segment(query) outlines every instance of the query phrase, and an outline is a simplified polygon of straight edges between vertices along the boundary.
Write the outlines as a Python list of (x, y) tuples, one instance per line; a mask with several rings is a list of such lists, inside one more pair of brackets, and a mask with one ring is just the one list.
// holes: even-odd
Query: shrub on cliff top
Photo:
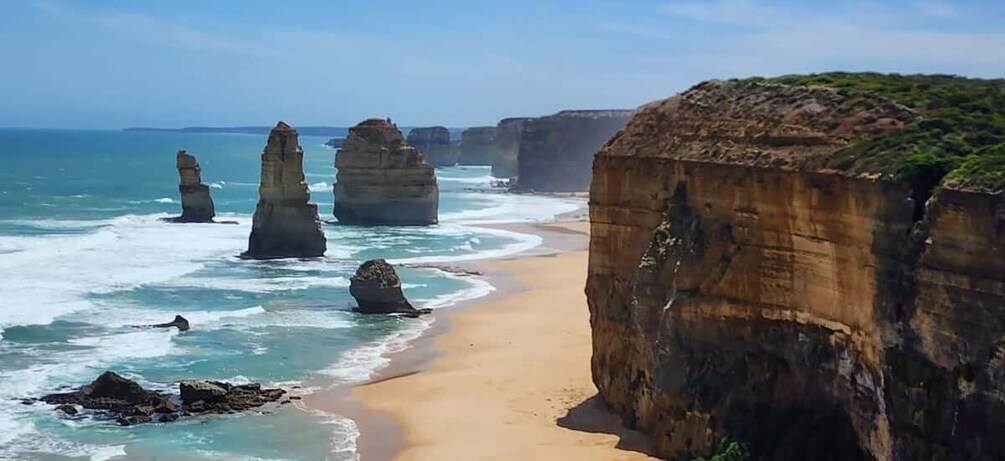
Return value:
[(919, 120), (906, 126), (904, 130), (852, 145), (835, 153), (825, 166), (846, 170), (851, 174), (880, 173), (894, 179), (910, 181), (915, 178), (936, 173), (945, 178), (944, 185), (958, 188), (991, 191), (1005, 190), (1005, 79), (973, 79), (944, 75), (909, 75), (835, 72), (819, 74), (785, 76), (767, 79), (757, 78), (752, 80), (791, 85), (820, 86), (878, 94), (917, 111), (921, 116)]

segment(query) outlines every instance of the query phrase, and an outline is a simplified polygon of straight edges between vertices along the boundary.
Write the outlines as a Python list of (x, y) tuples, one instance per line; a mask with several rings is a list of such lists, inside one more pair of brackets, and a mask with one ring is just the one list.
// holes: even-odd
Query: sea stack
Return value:
[(590, 187), (593, 159), (597, 151), (615, 134), (626, 125), (633, 113), (629, 110), (571, 110), (544, 117), (535, 118), (524, 122), (520, 140), (517, 180), (512, 190), (528, 192), (583, 192)]
[(382, 259), (365, 261), (351, 278), (350, 293), (357, 301), (360, 313), (375, 314), (403, 314), (414, 316), (430, 312), (429, 309), (417, 309), (412, 306), (403, 295), (400, 280), (393, 266)]
[(408, 144), (397, 127), (388, 120), (380, 119), (369, 119), (350, 129), (349, 134), (336, 156), (337, 177), (334, 189), (334, 214), (341, 224), (360, 225), (428, 225), (437, 223), (438, 200), (439, 196), (437, 183), (433, 168), (416, 149)]
[(176, 163), (180, 179), (179, 190), (181, 195), (182, 209), (182, 215), (171, 220), (175, 222), (212, 222), (215, 215), (214, 205), (210, 193), (209, 187), (201, 182), (201, 168), (196, 158), (184, 150), (179, 150), (176, 157)]
[(492, 160), (492, 176), (499, 178), (512, 178), (518, 175), (518, 157), (520, 144), (520, 140), (524, 125), (531, 118), (508, 118), (500, 121), (496, 128), (495, 135), (495, 155)]
[(260, 197), (253, 219), (253, 225), (248, 249), (241, 257), (260, 259), (295, 257), (321, 257), (327, 248), (316, 205), (309, 202), (310, 195), (303, 171), (303, 151), (298, 142), (298, 132), (281, 120), (270, 133), (262, 158)]
[(495, 145), (496, 127), (494, 126), (468, 128), (462, 132), (460, 146), (459, 145), (460, 154), (457, 162), (462, 165), (492, 165), (495, 157)]
[(442, 126), (415, 128), (410, 131), (407, 137), (407, 143), (417, 149), (422, 155), (428, 163), (435, 167), (452, 166), (456, 164), (459, 152), (451, 143), (450, 134), (447, 128)]

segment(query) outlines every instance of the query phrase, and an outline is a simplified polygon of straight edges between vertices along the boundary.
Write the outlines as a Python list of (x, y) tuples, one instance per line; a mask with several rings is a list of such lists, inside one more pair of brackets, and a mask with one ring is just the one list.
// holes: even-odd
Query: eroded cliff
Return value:
[(518, 191), (557, 192), (575, 192), (587, 190), (590, 186), (592, 161), (595, 154), (604, 143), (627, 123), (633, 112), (625, 110), (574, 110), (560, 112), (553, 115), (526, 120), (522, 125), (517, 164), (517, 180), (512, 189)]
[(596, 156), (590, 197), (591, 237), (587, 291), (593, 331), (593, 377), (603, 399), (631, 426), (654, 435), (660, 454), (677, 459), (710, 454), (723, 438), (745, 445), (756, 459), (875, 459), (879, 460), (1005, 458), (1005, 364), (1005, 199), (999, 185), (985, 181), (969, 182), (948, 166), (962, 163), (939, 153), (936, 161), (890, 160), (882, 143), (905, 136), (938, 118), (916, 107), (910, 109), (882, 95), (854, 90), (748, 81), (706, 82), (672, 98), (645, 106)]
[(432, 127), (414, 128), (409, 131), (407, 138), (407, 143), (417, 149), (422, 155), (428, 163), (435, 167), (450, 166), (457, 164), (459, 151), (451, 142), (449, 130), (445, 127), (439, 126)]
[(496, 127), (495, 146), (495, 156), (492, 162), (492, 176), (499, 178), (512, 178), (518, 175), (518, 160), (520, 141), (524, 125), (531, 118), (508, 118), (500, 121)]
[(495, 150), (495, 143), (496, 127), (492, 126), (474, 127), (464, 130), (461, 134), (461, 140), (458, 148), (459, 150), (458, 164), (463, 165), (492, 165), (496, 155)]

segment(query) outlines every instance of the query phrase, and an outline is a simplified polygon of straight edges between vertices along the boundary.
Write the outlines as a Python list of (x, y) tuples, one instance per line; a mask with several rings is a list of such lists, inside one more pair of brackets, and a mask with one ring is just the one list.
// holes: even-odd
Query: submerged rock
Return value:
[(428, 163), (435, 167), (450, 166), (457, 164), (459, 151), (451, 144), (450, 133), (448, 129), (442, 126), (433, 127), (413, 128), (409, 133), (407, 137), (407, 143), (417, 149), (422, 155)]
[(199, 222), (212, 222), (215, 215), (215, 210), (209, 187), (201, 182), (201, 168), (195, 157), (184, 150), (177, 151), (176, 163), (180, 178), (179, 190), (181, 195), (182, 209), (182, 215), (168, 220), (174, 222), (194, 223)]
[(433, 168), (415, 148), (406, 143), (399, 129), (389, 121), (382, 119), (369, 119), (350, 129), (349, 134), (336, 157), (337, 177), (334, 189), (334, 214), (340, 223), (355, 225), (427, 225), (437, 223), (439, 192)]
[(78, 414), (77, 406), (90, 410), (96, 410), (113, 418), (121, 425), (130, 425), (152, 422), (170, 422), (195, 413), (229, 413), (257, 407), (279, 400), (286, 392), (281, 389), (264, 389), (258, 384), (235, 385), (214, 381), (182, 381), (179, 385), (182, 404), (178, 406), (169, 394), (144, 389), (137, 383), (107, 370), (93, 382), (72, 392), (49, 394), (38, 399), (48, 404), (57, 405), (55, 409), (71, 416)]
[(326, 242), (315, 204), (310, 203), (310, 194), (303, 170), (303, 151), (298, 142), (298, 132), (284, 122), (279, 122), (270, 134), (262, 158), (260, 198), (254, 215), (248, 250), (241, 255), (246, 258), (262, 259), (293, 257), (321, 257), (326, 250)]
[(132, 327), (137, 328), (167, 328), (176, 327), (180, 331), (188, 331), (190, 328), (189, 322), (183, 317), (179, 315), (176, 315), (173, 321), (165, 323), (158, 324), (144, 325), (137, 325)]
[(462, 165), (492, 165), (496, 155), (495, 145), (496, 127), (492, 126), (487, 126), (483, 127), (474, 127), (464, 130), (461, 135), (460, 150), (460, 154), (458, 158), (458, 163)]
[(431, 309), (417, 309), (412, 306), (403, 295), (400, 280), (393, 267), (383, 259), (365, 261), (351, 278), (350, 293), (357, 301), (360, 312), (370, 314), (404, 314), (414, 316), (431, 312)]

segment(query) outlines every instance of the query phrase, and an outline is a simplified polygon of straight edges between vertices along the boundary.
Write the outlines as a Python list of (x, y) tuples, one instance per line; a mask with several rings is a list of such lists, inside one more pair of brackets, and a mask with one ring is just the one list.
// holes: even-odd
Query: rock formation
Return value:
[[(744, 445), (760, 459), (1005, 459), (1005, 259), (1005, 186), (967, 186), (972, 170), (946, 172), (937, 161), (893, 162), (897, 175), (882, 166), (899, 146), (913, 146), (895, 140), (923, 131), (915, 146), (951, 129), (951, 123), (929, 120), (877, 93), (752, 81), (707, 82), (669, 99), (645, 106), (597, 155), (590, 194), (591, 240), (587, 292), (593, 335), (592, 375), (603, 399), (630, 426), (654, 435), (659, 454), (676, 460), (708, 455), (724, 438)], [(915, 98), (931, 95), (907, 77), (836, 74), (819, 80), (875, 88), (915, 88)], [(946, 94), (964, 95), (972, 81), (945, 77)], [(989, 84), (973, 94), (993, 94)]]
[(214, 205), (210, 193), (209, 187), (201, 182), (201, 168), (195, 157), (182, 150), (177, 152), (176, 163), (180, 178), (179, 190), (181, 195), (182, 209), (182, 216), (170, 220), (174, 222), (212, 222), (215, 215)]
[(349, 135), (338, 152), (335, 164), (338, 170), (334, 192), (334, 214), (341, 224), (360, 225), (427, 225), (437, 223), (439, 192), (433, 168), (415, 148), (406, 143), (400, 131), (389, 120), (369, 119), (350, 129)]
[(153, 422), (170, 422), (193, 413), (230, 413), (257, 407), (280, 399), (286, 392), (280, 389), (262, 389), (259, 384), (236, 385), (213, 381), (181, 381), (180, 386), (182, 406), (175, 404), (169, 395), (160, 392), (146, 390), (135, 382), (110, 371), (106, 371), (91, 383), (71, 392), (45, 395), (38, 400), (56, 406), (55, 409), (71, 416), (78, 414), (77, 406), (113, 417), (121, 425), (130, 425)]
[(298, 132), (284, 122), (279, 122), (270, 134), (262, 156), (261, 182), (259, 190), (260, 198), (254, 214), (248, 249), (241, 257), (260, 259), (295, 257), (321, 257), (326, 250), (326, 243), (316, 205), (310, 202), (310, 193), (303, 173), (303, 151), (298, 142)]
[(463, 165), (492, 165), (495, 158), (495, 135), (496, 127), (492, 126), (474, 127), (464, 130), (461, 134), (461, 139), (459, 147), (460, 153), (458, 159), (458, 164)]
[(495, 137), (495, 155), (492, 162), (492, 176), (499, 178), (512, 178), (517, 176), (518, 172), (518, 156), (519, 152), (521, 135), (525, 124), (531, 118), (508, 118), (500, 121), (496, 128)]
[(594, 155), (606, 141), (625, 125), (631, 116), (633, 111), (621, 110), (577, 110), (561, 112), (550, 116), (531, 119), (524, 122), (519, 146), (517, 180), (512, 190), (527, 192), (572, 192), (585, 191), (590, 187), (591, 169)]
[(409, 133), (407, 137), (407, 143), (417, 149), (422, 155), (428, 163), (435, 167), (451, 166), (457, 163), (459, 153), (451, 143), (450, 134), (447, 128), (440, 126), (435, 127), (413, 128)]
[(176, 316), (173, 321), (165, 323), (158, 324), (144, 325), (137, 325), (132, 327), (139, 328), (176, 328), (180, 331), (188, 331), (190, 328), (189, 322), (183, 316), (177, 315)]
[(412, 306), (403, 295), (400, 280), (393, 267), (383, 259), (365, 261), (357, 270), (355, 275), (351, 277), (350, 294), (356, 299), (360, 312), (370, 314), (405, 314), (411, 316), (416, 316), (420, 314), (429, 313), (429, 309), (417, 309)]

